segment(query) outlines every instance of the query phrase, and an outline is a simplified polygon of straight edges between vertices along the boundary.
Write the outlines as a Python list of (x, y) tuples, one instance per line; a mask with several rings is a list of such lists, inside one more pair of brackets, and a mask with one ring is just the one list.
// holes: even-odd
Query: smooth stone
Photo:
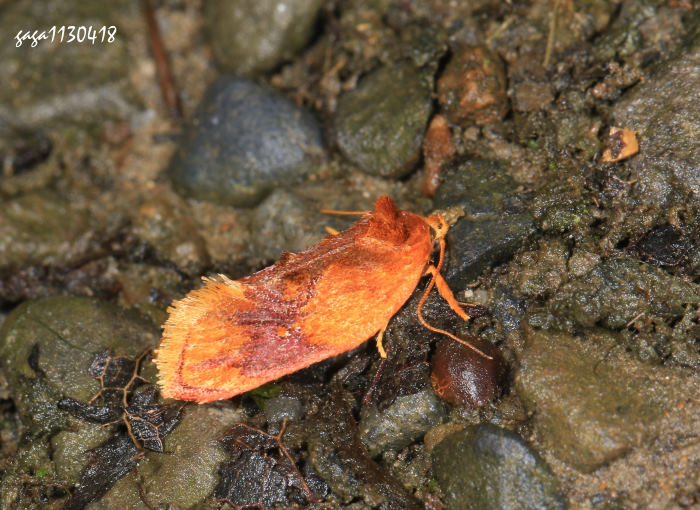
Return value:
[(184, 196), (242, 207), (253, 206), (260, 202), (271, 189), (299, 182), (315, 168), (323, 151), (320, 126), (312, 115), (276, 92), (240, 78), (222, 76), (210, 85), (193, 119), (184, 130), (179, 148), (174, 155), (166, 172), (179, 192)]
[(697, 134), (700, 130), (700, 109), (696, 106), (700, 95), (700, 32), (696, 31), (694, 37), (675, 58), (657, 65), (653, 75), (626, 92), (622, 99), (616, 103), (612, 111), (614, 125), (636, 131), (639, 144), (639, 153), (630, 159), (629, 164), (642, 181), (641, 186), (655, 186), (645, 176), (649, 168), (659, 171), (696, 201), (700, 193), (700, 154)]
[(268, 423), (280, 423), (286, 419), (291, 421), (299, 419), (303, 413), (302, 403), (299, 399), (292, 397), (281, 395), (264, 400), (263, 411)]
[(71, 418), (67, 427), (51, 437), (50, 441), (53, 459), (57, 476), (64, 480), (68, 480), (74, 483), (78, 482), (89, 455), (90, 450), (97, 447), (106, 441), (113, 435), (113, 431), (99, 424)]
[(440, 424), (445, 420), (447, 412), (445, 404), (439, 399), (432, 389), (428, 387), (420, 392), (398, 397), (387, 409), (380, 410), (373, 406), (363, 407), (360, 414), (359, 429), (360, 436), (372, 457), (388, 449), (398, 450), (423, 437), (425, 433), (433, 427)]
[(363, 78), (355, 89), (341, 96), (336, 114), (336, 125), (338, 146), (345, 157), (366, 172), (378, 176), (395, 178), (402, 177), (412, 170), (418, 161), (422, 142), (431, 110), (432, 79), (407, 61), (388, 66), (381, 67)]
[(623, 352), (614, 333), (588, 333), (582, 340), (561, 332), (529, 331), (526, 340), (526, 348), (519, 356), (519, 367), (515, 379), (515, 386), (529, 413), (533, 415), (537, 436), (556, 457), (582, 472), (590, 472), (618, 458), (637, 446), (644, 444), (655, 436), (656, 426), (676, 401), (671, 395), (667, 384), (662, 383), (673, 372), (668, 369), (641, 363)]
[(517, 434), (490, 424), (469, 427), (450, 435), (437, 444), (433, 450), (433, 472), (444, 496), (443, 500), (448, 510), (489, 510), (566, 509), (566, 502), (560, 491), (558, 481), (544, 462)]
[(204, 13), (205, 29), (209, 32), (213, 55), (219, 68), (226, 72), (249, 76), (271, 70), (303, 48), (313, 35), (314, 27), (322, 4), (322, 0), (258, 0), (250, 2), (231, 2), (227, 0), (212, 0), (204, 3)]
[(148, 452), (138, 466), (138, 470), (126, 474), (98, 501), (88, 506), (88, 510), (110, 510), (116, 508), (142, 508), (144, 498), (156, 507), (203, 508), (218, 482), (218, 470), (220, 465), (227, 460), (227, 453), (218, 440), (233, 423), (244, 419), (240, 412), (232, 406), (222, 402), (218, 406), (196, 405), (189, 405), (183, 414), (183, 418), (164, 440), (164, 453)]
[(108, 348), (115, 354), (135, 358), (147, 349), (156, 345), (160, 333), (154, 325), (138, 313), (97, 299), (82, 297), (55, 297), (26, 302), (14, 309), (0, 328), (0, 360), (12, 394), (23, 396), (14, 400), (18, 411), (32, 433), (55, 431), (65, 425), (67, 415), (56, 406), (58, 400), (66, 396), (87, 403), (99, 390), (99, 383), (87, 370), (97, 355)]
[(453, 225), (447, 235), (447, 257), (443, 274), (453, 288), (459, 288), (475, 278), (485, 269), (508, 260), (535, 229), (532, 216), (525, 210), (525, 200), (516, 192), (517, 184), (507, 175), (505, 164), (497, 161), (476, 159), (468, 161), (459, 161), (447, 168), (436, 193), (435, 207), (442, 210), (459, 205), (466, 214)]

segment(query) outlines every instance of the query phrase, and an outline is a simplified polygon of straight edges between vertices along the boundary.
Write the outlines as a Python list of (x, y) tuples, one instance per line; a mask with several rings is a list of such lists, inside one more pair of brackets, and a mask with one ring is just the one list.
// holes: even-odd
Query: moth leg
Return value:
[(340, 232), (339, 231), (329, 226), (326, 226), (324, 227), (327, 233), (331, 235), (336, 235)]
[(379, 354), (382, 359), (386, 359), (387, 355), (382, 343), (383, 337), (385, 330), (386, 332), (386, 324), (377, 334), (376, 339), (376, 343)]
[(469, 321), (470, 317), (461, 306), (453, 294), (447, 283), (442, 276), (436, 267), (430, 264), (425, 270), (425, 274), (430, 275), (434, 278), (435, 284), (439, 294), (443, 297), (453, 311), (464, 320)]

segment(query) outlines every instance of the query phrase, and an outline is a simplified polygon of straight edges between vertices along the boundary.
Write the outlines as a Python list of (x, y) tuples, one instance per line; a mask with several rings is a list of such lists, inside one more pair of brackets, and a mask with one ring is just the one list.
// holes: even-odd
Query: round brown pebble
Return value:
[(468, 347), (452, 340), (444, 340), (437, 344), (436, 351), (432, 358), (431, 381), (434, 390), (440, 397), (454, 405), (466, 405), (476, 408), (481, 407), (501, 392), (506, 372), (506, 364), (500, 352), (496, 348), (486, 344), (474, 345), (479, 349), (489, 355), (492, 359), (485, 358)]
[(463, 124), (471, 122), (481, 126), (501, 119), (508, 112), (508, 102), (506, 90), (506, 77), (503, 64), (499, 56), (486, 48), (476, 47), (468, 47), (459, 51), (451, 58), (437, 84), (438, 99), (448, 119), (455, 123)]

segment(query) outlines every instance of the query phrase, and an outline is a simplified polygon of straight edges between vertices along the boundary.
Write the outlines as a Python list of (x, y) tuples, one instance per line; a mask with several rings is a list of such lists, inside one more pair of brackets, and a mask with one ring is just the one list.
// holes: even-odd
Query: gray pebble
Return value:
[(195, 116), (185, 129), (179, 149), (175, 154), (167, 171), (177, 190), (185, 196), (242, 207), (254, 206), (273, 188), (300, 181), (313, 169), (323, 151), (320, 127), (313, 116), (279, 94), (249, 81), (224, 75), (217, 79), (209, 88)]

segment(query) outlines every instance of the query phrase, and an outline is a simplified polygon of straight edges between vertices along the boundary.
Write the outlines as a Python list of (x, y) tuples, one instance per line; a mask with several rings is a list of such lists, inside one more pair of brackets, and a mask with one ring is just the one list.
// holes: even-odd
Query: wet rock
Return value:
[(484, 125), (501, 119), (506, 113), (509, 107), (506, 91), (506, 78), (503, 65), (498, 55), (483, 47), (469, 47), (457, 51), (451, 58), (437, 84), (438, 99), (449, 120), (455, 123), (462, 124), (474, 123), (478, 125)]
[(528, 215), (517, 212), (511, 216), (505, 216), (500, 220), (494, 217), (487, 219), (476, 220), (469, 218), (463, 218), (450, 229), (447, 238), (448, 248), (447, 263), (443, 274), (453, 288), (458, 288), (473, 280), (481, 274), (483, 270), (506, 261), (520, 246), (525, 238), (534, 231), (531, 219)]
[(670, 318), (682, 315), (686, 304), (700, 302), (700, 291), (697, 286), (680, 278), (671, 275), (656, 267), (641, 262), (633, 258), (621, 258), (603, 261), (582, 277), (566, 283), (557, 291), (552, 300), (552, 309), (554, 313), (583, 327), (590, 327), (601, 325), (613, 329), (622, 328), (631, 320), (640, 314)]
[(359, 437), (358, 428), (349, 405), (341, 390), (337, 387), (331, 390), (331, 396), (325, 400), (319, 408), (310, 412), (306, 435), (310, 462), (316, 471), (331, 488), (333, 493), (347, 501), (360, 498), (365, 505), (373, 507), (385, 506), (390, 509), (415, 510), (423, 507), (386, 469), (373, 461)]
[(199, 232), (206, 242), (207, 251), (210, 255), (213, 265), (223, 268), (229, 265), (242, 264), (246, 263), (254, 236), (250, 229), (252, 210), (237, 208), (225, 205), (202, 201), (189, 201), (188, 205), (192, 211), (194, 220), (198, 227)]
[(67, 298), (60, 297), (26, 302), (15, 309), (8, 317), (0, 331), (0, 358), (12, 395), (22, 395), (14, 401), (18, 411), (32, 433), (55, 430), (64, 425), (68, 416), (56, 406), (60, 397), (69, 397), (85, 403), (99, 391), (99, 383), (87, 370), (96, 355), (108, 348), (116, 354), (135, 358), (148, 348), (155, 346), (159, 333), (156, 327), (137, 313), (91, 298)]
[(94, 510), (105, 510), (124, 507), (139, 507), (143, 505), (143, 498), (156, 508), (160, 506), (175, 505), (180, 508), (193, 508), (204, 504), (216, 485), (218, 479), (217, 472), (219, 464), (226, 460), (226, 453), (218, 441), (226, 429), (243, 418), (233, 407), (222, 403), (216, 407), (191, 405), (185, 410), (182, 420), (164, 440), (164, 453), (148, 452), (138, 466), (138, 471), (132, 471), (119, 480), (101, 499), (89, 507)]
[(51, 437), (52, 458), (54, 462), (57, 476), (64, 480), (76, 482), (80, 479), (81, 472), (85, 466), (89, 451), (108, 440), (114, 433), (100, 424), (91, 423), (70, 417), (68, 424), (64, 429)]
[(193, 221), (192, 214), (185, 200), (178, 196), (169, 188), (158, 190), (143, 201), (138, 209), (133, 211), (132, 222), (132, 231), (139, 239), (148, 244), (153, 251), (153, 255), (162, 262), (170, 262), (180, 269), (193, 275), (200, 274), (210, 261), (204, 240), (198, 230), (198, 225)]
[(327, 216), (320, 213), (317, 205), (289, 191), (281, 189), (275, 191), (269, 196), (254, 210), (252, 223), (253, 241), (253, 251), (257, 257), (266, 262), (272, 262), (278, 260), (283, 251), (295, 253), (305, 250), (320, 241), (326, 234), (323, 227), (328, 224)]
[(162, 324), (167, 318), (166, 310), (172, 301), (180, 298), (190, 290), (180, 274), (173, 269), (145, 264), (121, 264), (118, 273), (118, 284), (120, 289), (119, 304), (125, 307), (135, 307), (142, 313), (150, 317), (155, 324)]
[(264, 400), (263, 411), (266, 418), (269, 423), (279, 423), (286, 419), (291, 421), (299, 419), (303, 414), (302, 404), (299, 399), (292, 397), (281, 395)]
[(443, 501), (448, 509), (455, 510), (558, 509), (566, 509), (566, 502), (559, 489), (557, 480), (544, 462), (517, 434), (489, 424), (469, 427), (462, 431), (450, 435), (436, 445), (433, 451), (433, 472), (444, 495)]
[(423, 137), (431, 110), (431, 99), (432, 79), (408, 62), (403, 62), (390, 66), (379, 68), (362, 79), (357, 88), (345, 94), (340, 98), (336, 115), (337, 140), (340, 149), (347, 158), (368, 173), (386, 177), (400, 177), (407, 174), (418, 161)]
[[(658, 50), (662, 46), (668, 49), (669, 40), (668, 33), (662, 34), (658, 32), (670, 30), (678, 34), (683, 30), (680, 23), (669, 23), (668, 14), (662, 14), (665, 9), (658, 4), (654, 4), (650, 2), (623, 5), (610, 24), (602, 33), (599, 44), (592, 48), (594, 56), (601, 61), (613, 61), (617, 58), (629, 60), (634, 54), (649, 50), (655, 46)], [(652, 30), (647, 32), (648, 37), (643, 35), (639, 28), (643, 25), (657, 25)]]
[(538, 228), (545, 232), (558, 233), (569, 231), (589, 217), (588, 210), (590, 202), (583, 194), (581, 186), (560, 180), (554, 180), (539, 190), (533, 198), (530, 208)]
[(466, 215), (452, 226), (447, 236), (447, 263), (443, 273), (453, 288), (458, 288), (477, 276), (486, 268), (508, 259), (534, 230), (533, 218), (524, 208), (524, 199), (518, 195), (516, 183), (507, 175), (504, 163), (487, 160), (459, 161), (447, 168), (435, 198), (435, 207), (442, 209), (454, 206), (461, 206)]
[(600, 262), (601, 258), (593, 246), (588, 245), (584, 245), (573, 250), (567, 262), (567, 268), (570, 275), (574, 277), (581, 277), (597, 266)]
[(0, 270), (24, 265), (37, 264), (55, 266), (73, 264), (100, 251), (100, 237), (109, 235), (109, 227), (105, 225), (98, 229), (100, 225), (99, 218), (92, 214), (87, 204), (81, 200), (71, 200), (54, 192), (43, 190), (19, 197), (5, 202), (0, 217)]
[(543, 239), (537, 242), (537, 248), (521, 252), (516, 259), (515, 265), (519, 271), (513, 271), (508, 275), (520, 293), (527, 296), (547, 296), (556, 291), (563, 282), (567, 280), (568, 276), (567, 262), (569, 249), (563, 240), (556, 238), (552, 239)]
[(3, 122), (0, 116), (0, 159), (3, 163), (4, 170), (0, 176), (0, 194), (6, 199), (24, 194), (47, 187), (60, 171), (57, 167), (50, 156), (53, 149), (53, 143), (50, 136), (43, 128), (34, 129), (24, 129)]
[[(549, 125), (543, 129), (554, 131), (557, 146), (581, 153), (581, 158), (586, 160), (593, 159), (598, 152), (603, 149), (598, 133), (601, 120), (590, 114), (586, 95), (580, 91), (569, 88), (557, 97), (552, 108), (548, 109)], [(543, 132), (544, 136), (548, 137), (552, 133)], [(531, 119), (536, 120), (537, 116)]]
[[(89, 295), (99, 297), (112, 297), (118, 290), (116, 278), (118, 272), (117, 261), (111, 257), (98, 258), (102, 253), (88, 252), (96, 258), (82, 265), (68, 266), (45, 266), (38, 263), (18, 268), (7, 268), (0, 272), (0, 300), (5, 300), (10, 303), (17, 303), (32, 299), (61, 295)], [(83, 261), (78, 258), (78, 265)]]
[(454, 206), (459, 206), (463, 208), (466, 216), (484, 216), (497, 213), (501, 211), (507, 199), (517, 196), (517, 185), (507, 173), (505, 163), (500, 161), (480, 159), (468, 160), (460, 160), (447, 168), (435, 198), (435, 208), (446, 208)]
[(629, 163), (635, 174), (644, 175), (648, 168), (653, 168), (669, 176), (675, 184), (697, 199), (700, 188), (700, 153), (697, 149), (697, 134), (700, 129), (700, 112), (697, 107), (697, 98), (700, 93), (700, 34), (696, 33), (694, 39), (680, 52), (678, 57), (659, 65), (650, 79), (645, 80), (626, 93), (612, 110), (615, 125), (636, 131), (638, 135), (640, 151)]
[(493, 296), (493, 305), (490, 309), (490, 313), (497, 321), (503, 335), (508, 340), (520, 337), (520, 328), (525, 312), (525, 305), (524, 300), (514, 297), (511, 290), (505, 286), (499, 286), (494, 289)]
[(531, 81), (525, 81), (514, 86), (514, 110), (521, 112), (530, 112), (539, 110), (544, 108), (553, 101), (554, 97), (552, 93), (550, 84), (541, 82)]
[(251, 2), (233, 2), (215, 0), (204, 4), (206, 27), (209, 31), (214, 57), (218, 65), (223, 71), (247, 76), (271, 70), (303, 48), (312, 36), (315, 23), (322, 4), (321, 0), (266, 0)]
[[(127, 78), (129, 61), (124, 35), (116, 26), (113, 41), (101, 43), (101, 34), (97, 35), (97, 43), (57, 43), (61, 36), (59, 31), (55, 35), (55, 43), (43, 39), (33, 48), (31, 40), (24, 41), (18, 49), (14, 37), (19, 31), (37, 31), (37, 35), (55, 25), (57, 29), (67, 24), (66, 19), (77, 28), (83, 26), (98, 30), (101, 26), (110, 27), (133, 6), (123, 3), (86, 3), (72, 0), (57, 4), (50, 9), (40, 3), (16, 3), (3, 9), (0, 32), (8, 35), (8, 42), (0, 51), (3, 64), (0, 74), (0, 119), (9, 119), (20, 125), (45, 125), (54, 118), (99, 121), (106, 117), (126, 118), (138, 109), (138, 103)], [(69, 32), (66, 26), (64, 40), (68, 40)], [(36, 25), (37, 18), (42, 20), (41, 26)]]
[(641, 239), (636, 248), (645, 259), (660, 265), (671, 266), (677, 265), (684, 259), (691, 248), (691, 242), (687, 237), (683, 236), (681, 231), (673, 226), (666, 224), (655, 228)]
[(444, 340), (437, 343), (436, 351), (431, 360), (431, 383), (434, 390), (439, 396), (454, 405), (460, 406), (464, 405), (476, 408), (483, 406), (502, 391), (506, 369), (506, 363), (499, 351), (487, 345), (482, 342), (475, 346), (493, 359), (488, 359), (466, 346), (451, 340)]
[(277, 93), (245, 80), (225, 76), (217, 79), (208, 89), (193, 120), (184, 131), (179, 150), (175, 154), (167, 171), (175, 186), (185, 196), (243, 207), (255, 205), (273, 188), (299, 181), (313, 169), (323, 150), (320, 127), (313, 116)]
[[(37, 508), (45, 507), (47, 496), (57, 495), (57, 491), (53, 490), (50, 483), (55, 474), (50, 457), (50, 446), (46, 438), (36, 438), (30, 443), (24, 443), (13, 456), (5, 461), (0, 479), (0, 508), (8, 509), (32, 507)], [(40, 487), (44, 490), (37, 494), (37, 491), (27, 491), (27, 485), (28, 475), (35, 477), (38, 483), (33, 487)], [(47, 483), (42, 488), (42, 477)]]
[(564, 333), (543, 332), (529, 332), (526, 349), (520, 356), (520, 366), (515, 379), (516, 387), (528, 410), (534, 417), (538, 437), (555, 456), (583, 472), (589, 472), (623, 455), (633, 447), (644, 443), (653, 437), (656, 424), (662, 418), (665, 409), (673, 405), (664, 384), (659, 384), (670, 370), (642, 364), (622, 353), (613, 334), (590, 333), (580, 340)]
[(359, 428), (361, 438), (372, 458), (387, 449), (400, 449), (423, 437), (425, 433), (433, 427), (443, 422), (446, 416), (446, 407), (429, 387), (417, 393), (398, 397), (391, 405), (381, 411), (374, 406), (366, 406), (361, 410)]

